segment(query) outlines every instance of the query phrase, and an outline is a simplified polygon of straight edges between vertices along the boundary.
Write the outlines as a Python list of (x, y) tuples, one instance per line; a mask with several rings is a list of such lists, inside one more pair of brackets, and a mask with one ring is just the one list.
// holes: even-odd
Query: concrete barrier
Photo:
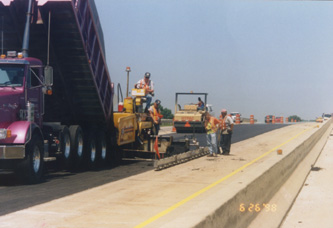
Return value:
[[(244, 212), (243, 213), (239, 211), (240, 203), (244, 203), (245, 205), (254, 204), (262, 205), (268, 202), (293, 173), (296, 168), (309, 153), (319, 140), (323, 137), (328, 137), (331, 127), (331, 119), (320, 126), (318, 130), (317, 130), (302, 142), (290, 148), (290, 151), (284, 151), (285, 156), (281, 159), (270, 159), (264, 163), (260, 164), (254, 168), (248, 167), (246, 179), (240, 180), (242, 177), (236, 180), (227, 187), (234, 189), (234, 193), (223, 202), (216, 202), (217, 207), (204, 219), (192, 227), (201, 228), (205, 227), (210, 228), (214, 227), (219, 228), (223, 227), (227, 228), (231, 227), (244, 228), (248, 227), (250, 223), (254, 220), (258, 213)], [(246, 185), (245, 187), (241, 187), (236, 183), (241, 183)], [(272, 228), (276, 226), (268, 226)]]
[(164, 126), (169, 126), (173, 124), (173, 120), (171, 119), (161, 119), (161, 125)]
[[(168, 126), (172, 125), (173, 121), (172, 123), (172, 119), (162, 119), (161, 122), (162, 122), (162, 126)], [(243, 118), (243, 122), (241, 123), (250, 123), (250, 118)], [(254, 119), (255, 124), (257, 121), (257, 119)]]

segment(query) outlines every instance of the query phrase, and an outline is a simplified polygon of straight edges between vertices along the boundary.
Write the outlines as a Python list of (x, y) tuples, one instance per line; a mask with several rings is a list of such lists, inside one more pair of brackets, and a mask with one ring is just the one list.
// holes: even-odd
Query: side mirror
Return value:
[(44, 82), (46, 86), (52, 86), (53, 84), (53, 68), (50, 66), (46, 66), (44, 69)]

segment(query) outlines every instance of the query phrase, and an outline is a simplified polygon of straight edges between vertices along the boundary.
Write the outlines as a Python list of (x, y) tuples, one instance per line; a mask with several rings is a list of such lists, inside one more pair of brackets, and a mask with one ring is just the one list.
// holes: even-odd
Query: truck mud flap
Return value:
[(182, 163), (186, 162), (193, 159), (198, 158), (205, 155), (209, 153), (208, 148), (206, 147), (201, 147), (198, 149), (186, 152), (169, 157), (154, 161), (154, 167), (156, 171), (159, 170), (163, 169)]

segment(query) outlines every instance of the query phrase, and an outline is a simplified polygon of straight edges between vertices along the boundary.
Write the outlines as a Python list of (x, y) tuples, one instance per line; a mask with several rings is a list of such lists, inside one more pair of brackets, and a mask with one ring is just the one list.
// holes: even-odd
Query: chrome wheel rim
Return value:
[(95, 142), (91, 142), (91, 161), (94, 162), (96, 158), (96, 149)]
[(101, 157), (104, 161), (106, 158), (106, 144), (104, 140), (102, 140), (102, 148), (101, 153)]
[(78, 137), (78, 148), (77, 153), (79, 157), (82, 157), (83, 153), (83, 139), (81, 133)]
[(69, 158), (70, 154), (70, 139), (69, 135), (65, 135), (65, 141), (64, 154), (66, 158)]
[(33, 164), (33, 169), (36, 174), (39, 171), (41, 159), (40, 151), (38, 146), (37, 145), (34, 147), (33, 154), (33, 158), (32, 156), (33, 162), (32, 160)]

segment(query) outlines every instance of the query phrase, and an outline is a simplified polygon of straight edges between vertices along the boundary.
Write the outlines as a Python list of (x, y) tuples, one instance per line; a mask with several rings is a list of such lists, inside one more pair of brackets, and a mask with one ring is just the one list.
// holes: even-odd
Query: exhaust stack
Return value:
[(29, 42), (30, 30), (30, 26), (32, 6), (32, 0), (29, 0), (28, 7), (28, 9), (26, 19), (25, 29), (23, 38), (23, 42), (22, 51), (23, 57), (28, 57)]

